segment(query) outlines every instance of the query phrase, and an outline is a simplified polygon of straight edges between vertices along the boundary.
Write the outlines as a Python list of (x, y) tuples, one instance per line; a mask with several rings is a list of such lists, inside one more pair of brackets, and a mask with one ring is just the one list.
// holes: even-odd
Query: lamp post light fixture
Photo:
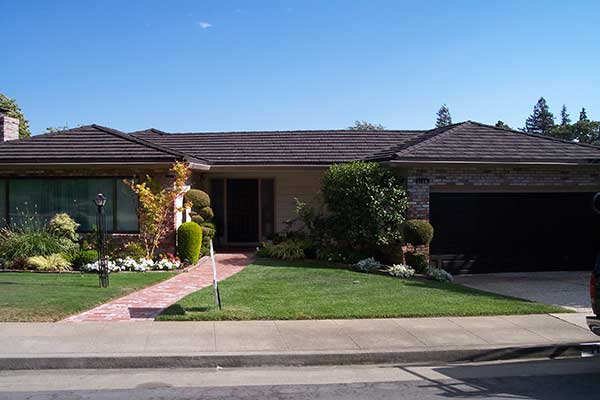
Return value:
[(105, 242), (106, 230), (104, 208), (106, 202), (106, 198), (102, 193), (98, 193), (94, 201), (98, 211), (97, 216), (97, 231), (98, 255), (99, 277), (99, 283), (100, 287), (105, 288), (109, 286), (109, 275), (108, 266), (105, 249)]

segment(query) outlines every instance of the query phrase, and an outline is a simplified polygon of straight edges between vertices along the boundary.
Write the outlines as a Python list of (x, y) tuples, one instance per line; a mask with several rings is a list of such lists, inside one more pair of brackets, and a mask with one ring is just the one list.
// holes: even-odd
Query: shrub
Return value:
[(403, 264), (394, 264), (394, 265), (387, 267), (384, 271), (391, 276), (406, 279), (411, 277), (415, 274), (415, 270), (407, 265)]
[(69, 240), (73, 242), (77, 242), (79, 240), (79, 236), (76, 231), (79, 226), (68, 214), (64, 213), (58, 213), (51, 219), (48, 225), (48, 231), (57, 237), (61, 237)]
[(30, 268), (30, 264), (29, 263), (28, 258), (22, 257), (18, 257), (14, 259), (13, 259), (8, 262), (6, 262), (6, 268), (18, 270), (25, 270)]
[(186, 192), (185, 197), (186, 201), (192, 204), (192, 208), (195, 210), (199, 210), (206, 207), (210, 207), (211, 203), (209, 195), (205, 192), (201, 190), (195, 189), (191, 189)]
[(180, 259), (192, 264), (197, 263), (199, 258), (202, 244), (202, 230), (200, 226), (194, 222), (188, 222), (181, 224), (177, 231), (177, 253)]
[(322, 183), (322, 189), (323, 199), (328, 211), (328, 224), (332, 238), (341, 243), (347, 243), (351, 248), (366, 249), (371, 249), (400, 241), (402, 237), (402, 228), (405, 220), (404, 213), (407, 207), (407, 197), (404, 189), (392, 170), (377, 163), (358, 161), (345, 164), (332, 165), (324, 176)]
[(62, 272), (71, 270), (71, 266), (69, 262), (60, 254), (53, 254), (46, 256), (35, 256), (28, 258), (28, 263), (34, 270), (39, 271), (43, 271)]
[(74, 268), (79, 269), (83, 266), (94, 262), (98, 260), (98, 250), (82, 250), (74, 254), (72, 258), (72, 264)]
[(426, 273), (427, 277), (433, 280), (439, 281), (442, 282), (451, 282), (453, 281), (453, 277), (451, 274), (444, 270), (439, 268), (435, 268), (429, 267), (431, 268), (427, 268)]
[(18, 258), (26, 258), (40, 255), (44, 256), (59, 253), (72, 253), (78, 250), (78, 244), (70, 240), (63, 237), (58, 237), (44, 229), (36, 228), (27, 228), (14, 230), (3, 229), (0, 233), (0, 257), (10, 260)]
[(406, 256), (406, 263), (410, 266), (414, 268), (417, 272), (422, 273), (426, 272), (429, 265), (429, 262), (427, 254), (421, 253), (408, 253), (404, 256)]
[(291, 239), (278, 244), (269, 246), (267, 251), (268, 251), (270, 257), (276, 258), (284, 260), (297, 260), (306, 258), (305, 249), (310, 245), (308, 242), (298, 239)]
[(191, 221), (197, 223), (199, 225), (203, 224), (205, 221), (203, 217), (197, 214), (191, 216)]
[(210, 255), (210, 241), (215, 237), (216, 231), (213, 223), (209, 222), (204, 222), (201, 226), (202, 231), (203, 235), (201, 253), (203, 255)]
[(204, 207), (198, 211), (198, 215), (200, 215), (205, 221), (209, 221), (213, 219), (214, 218), (214, 214), (212, 208), (208, 207)]
[(381, 269), (384, 265), (377, 261), (373, 258), (371, 257), (358, 261), (355, 265), (354, 263), (354, 268), (359, 271), (364, 272), (372, 272)]
[(264, 242), (263, 242), (257, 247), (256, 252), (256, 256), (259, 257), (270, 257), (270, 248), (274, 245)]
[(401, 243), (395, 243), (390, 245), (386, 246), (380, 248), (378, 252), (382, 261), (388, 264), (404, 264), (405, 262), (404, 252)]
[(406, 222), (404, 229), (405, 241), (415, 246), (428, 245), (433, 238), (434, 233), (434, 229), (428, 221), (424, 220), (413, 219)]
[(146, 254), (145, 250), (142, 244), (138, 242), (126, 242), (120, 250), (120, 257), (125, 258), (130, 257), (136, 259), (144, 258)]

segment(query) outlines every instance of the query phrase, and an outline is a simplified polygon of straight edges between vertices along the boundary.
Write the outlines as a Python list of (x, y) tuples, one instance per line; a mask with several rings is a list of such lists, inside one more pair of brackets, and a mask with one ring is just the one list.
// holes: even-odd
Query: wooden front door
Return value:
[(258, 180), (254, 179), (227, 179), (227, 234), (229, 243), (255, 243), (259, 241), (259, 221), (258, 198)]

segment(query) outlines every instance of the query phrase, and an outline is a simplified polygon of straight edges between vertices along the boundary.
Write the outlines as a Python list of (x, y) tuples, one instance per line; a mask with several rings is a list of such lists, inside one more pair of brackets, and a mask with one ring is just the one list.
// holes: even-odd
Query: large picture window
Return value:
[(30, 218), (38, 218), (47, 222), (54, 214), (62, 212), (69, 214), (80, 226), (79, 231), (88, 232), (94, 229), (96, 222), (97, 209), (93, 201), (98, 193), (103, 193), (108, 200), (105, 207), (107, 232), (138, 232), (137, 198), (128, 186), (123, 182), (123, 178), (72, 178), (44, 179), (17, 178), (0, 180), (0, 223), (17, 225), (26, 223)]

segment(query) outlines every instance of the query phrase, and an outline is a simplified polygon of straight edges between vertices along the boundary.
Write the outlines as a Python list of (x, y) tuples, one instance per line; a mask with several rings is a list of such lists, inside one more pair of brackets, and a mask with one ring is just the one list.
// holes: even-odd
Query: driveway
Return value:
[(473, 288), (528, 300), (561, 306), (579, 312), (590, 313), (589, 286), (590, 272), (585, 271), (536, 272), (460, 275), (455, 277), (455, 282), (459, 284)]

